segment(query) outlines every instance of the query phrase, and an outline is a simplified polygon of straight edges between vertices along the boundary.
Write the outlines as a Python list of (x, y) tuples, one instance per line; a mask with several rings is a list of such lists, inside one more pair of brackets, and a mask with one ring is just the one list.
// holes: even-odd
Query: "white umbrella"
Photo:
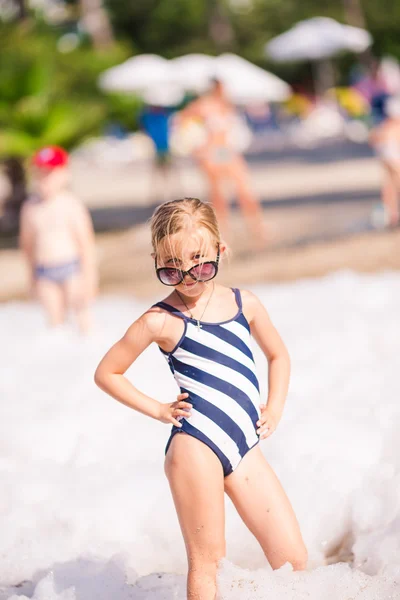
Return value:
[(289, 97), (291, 89), (283, 80), (246, 60), (234, 54), (227, 53), (216, 57), (199, 54), (190, 54), (172, 60), (171, 63), (176, 71), (175, 78), (183, 87), (200, 93), (206, 91), (210, 86), (211, 79), (216, 78), (223, 83), (229, 98), (236, 104), (245, 104), (250, 102), (271, 101), (282, 101)]
[[(169, 61), (157, 55), (142, 55), (136, 56), (119, 65), (104, 72), (101, 76), (99, 81), (100, 87), (109, 91), (138, 92), (147, 97), (169, 95), (178, 95), (178, 90), (189, 90), (201, 93), (208, 89), (212, 78), (217, 78), (222, 81), (232, 102), (239, 104), (262, 101), (281, 101), (287, 98), (291, 93), (290, 88), (284, 81), (240, 57), (233, 54), (224, 54), (218, 57), (199, 54), (190, 54)], [(170, 90), (174, 90), (172, 94), (168, 94)]]
[(143, 54), (131, 58), (119, 65), (103, 72), (99, 79), (99, 84), (101, 88), (108, 91), (121, 92), (141, 92), (156, 85), (169, 84), (173, 77), (170, 61), (157, 55), (149, 54)]
[(222, 81), (229, 97), (235, 104), (246, 104), (252, 102), (261, 102), (265, 101), (276, 102), (286, 100), (291, 94), (291, 89), (289, 85), (276, 76), (270, 73), (246, 60), (234, 54), (227, 53), (218, 57), (217, 62), (216, 77)]
[(172, 107), (178, 105), (184, 98), (184, 92), (181, 87), (171, 83), (160, 85), (155, 85), (147, 87), (142, 93), (142, 97), (145, 103), (149, 105), (167, 107)]
[(342, 24), (332, 19), (323, 17), (317, 17), (299, 22), (294, 27), (270, 41), (265, 47), (266, 53), (273, 59), (280, 62), (308, 60), (317, 60), (329, 58), (345, 50), (357, 53), (365, 51), (372, 44), (372, 37), (366, 30)]
[(216, 74), (216, 57), (203, 54), (188, 54), (171, 60), (170, 63), (174, 71), (174, 77), (188, 90), (198, 93), (202, 93), (210, 86), (210, 81)]

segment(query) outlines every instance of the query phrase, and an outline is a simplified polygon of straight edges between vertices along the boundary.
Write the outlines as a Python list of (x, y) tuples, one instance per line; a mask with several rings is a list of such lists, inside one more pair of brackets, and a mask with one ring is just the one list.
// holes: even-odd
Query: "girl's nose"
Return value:
[(194, 283), (194, 281), (192, 277), (188, 274), (186, 273), (184, 277), (184, 283)]

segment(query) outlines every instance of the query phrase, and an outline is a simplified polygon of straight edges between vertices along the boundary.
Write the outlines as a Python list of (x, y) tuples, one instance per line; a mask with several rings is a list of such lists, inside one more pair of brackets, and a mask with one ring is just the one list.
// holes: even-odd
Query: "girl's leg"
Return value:
[(57, 326), (63, 323), (65, 319), (65, 307), (62, 289), (57, 283), (44, 279), (39, 279), (36, 283), (35, 292), (39, 301), (45, 309), (49, 325), (53, 327)]
[(216, 578), (218, 563), (225, 555), (225, 542), (224, 481), (222, 467), (217, 457), (211, 449), (200, 441), (184, 433), (178, 433), (174, 437), (168, 450), (165, 463), (165, 469), (172, 493), (186, 548), (188, 561), (187, 597), (190, 600), (214, 600), (216, 593)]
[(400, 172), (390, 165), (384, 165), (385, 167), (384, 180), (382, 190), (382, 201), (389, 214), (390, 222), (391, 225), (396, 225), (399, 221), (399, 208), (398, 197), (400, 189)]
[(227, 232), (228, 224), (229, 208), (227, 199), (224, 194), (223, 190), (224, 172), (216, 165), (207, 160), (202, 160), (199, 164), (206, 176), (209, 185), (210, 201), (214, 208), (222, 231), (225, 235)]
[(259, 542), (267, 558), (273, 569), (277, 569), (287, 562), (291, 563), (295, 570), (306, 569), (307, 553), (293, 509), (277, 477), (265, 459), (258, 445), (247, 454), (234, 472), (225, 479), (225, 489), (235, 506), (243, 521)]
[(267, 240), (266, 231), (264, 221), (264, 216), (258, 199), (253, 192), (249, 174), (249, 170), (245, 160), (240, 156), (236, 156), (229, 167), (229, 177), (234, 183), (236, 188), (239, 205), (244, 217), (253, 236), (255, 243), (259, 246), (263, 246)]

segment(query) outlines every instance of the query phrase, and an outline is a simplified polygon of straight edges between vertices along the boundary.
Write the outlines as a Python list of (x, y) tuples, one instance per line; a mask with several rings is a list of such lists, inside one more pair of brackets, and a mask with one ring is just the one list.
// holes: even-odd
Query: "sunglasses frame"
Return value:
[[(215, 278), (218, 272), (220, 256), (220, 248), (218, 244), (217, 256), (215, 261), (207, 261), (192, 266), (189, 270), (185, 271), (176, 267), (157, 267), (157, 258), (155, 255), (155, 268), (157, 277), (162, 284), (170, 287), (179, 285), (183, 282), (186, 275), (188, 275), (195, 281), (201, 282), (210, 281)], [(207, 265), (211, 264), (215, 267), (215, 272), (213, 276), (208, 279), (204, 280), (194, 277), (191, 273), (192, 270), (201, 265)], [(169, 284), (162, 281), (160, 274), (164, 269), (170, 269), (172, 268), (181, 273), (181, 279), (177, 283)]]

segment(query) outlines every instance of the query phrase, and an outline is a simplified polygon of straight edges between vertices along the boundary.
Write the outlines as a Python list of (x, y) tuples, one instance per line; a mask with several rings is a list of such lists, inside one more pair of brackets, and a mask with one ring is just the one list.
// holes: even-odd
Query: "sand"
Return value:
[[(301, 278), (318, 277), (331, 272), (343, 269), (350, 269), (361, 272), (377, 272), (391, 269), (400, 270), (400, 229), (391, 231), (362, 233), (328, 241), (311, 243), (303, 245), (253, 252), (248, 248), (233, 245), (231, 255), (222, 265), (220, 272), (220, 283), (243, 286), (259, 283), (288, 281)], [(149, 232), (146, 224), (122, 232), (101, 234), (97, 235), (97, 251), (100, 273), (100, 294), (132, 294), (139, 298), (151, 297), (165, 293), (165, 289), (156, 279), (153, 272), (153, 263), (150, 255)], [(17, 249), (0, 251), (0, 302), (26, 299), (27, 271), (23, 258)]]
[[(373, 230), (371, 217), (379, 207), (380, 167), (367, 148), (343, 145), (266, 157), (264, 162), (254, 161), (250, 164), (254, 189), (262, 200), (265, 219), (268, 229), (269, 243), (263, 251), (254, 251), (250, 243), (250, 235), (236, 210), (232, 215), (231, 257), (222, 264), (220, 279), (222, 283), (238, 285), (284, 281), (308, 277), (316, 277), (341, 269), (369, 272), (400, 268), (400, 230), (387, 231)], [(103, 166), (78, 156), (72, 162), (72, 187), (92, 211), (98, 232), (96, 238), (100, 278), (100, 293), (133, 294), (138, 297), (146, 297), (164, 293), (165, 289), (155, 280), (151, 255), (149, 226), (143, 222), (151, 213), (155, 198), (148, 194), (151, 178), (148, 165)], [(0, 250), (0, 302), (27, 299), (27, 268), (13, 238), (8, 249)], [(183, 162), (178, 164), (177, 188), (169, 191), (174, 198), (180, 191), (203, 198), (206, 194), (205, 182), (192, 164)]]

